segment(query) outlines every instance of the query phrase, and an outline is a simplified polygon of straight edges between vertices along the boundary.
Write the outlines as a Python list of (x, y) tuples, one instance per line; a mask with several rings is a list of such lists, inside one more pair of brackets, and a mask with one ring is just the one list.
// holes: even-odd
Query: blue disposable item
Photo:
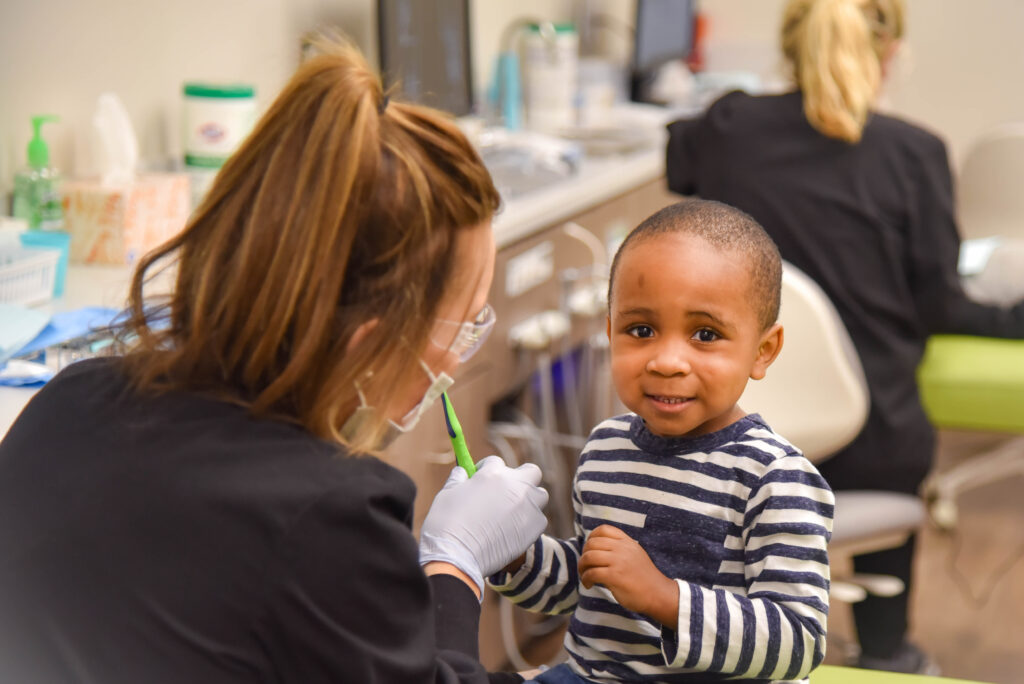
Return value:
[(61, 297), (64, 293), (71, 235), (67, 232), (52, 230), (43, 231), (35, 230), (20, 233), (21, 245), (27, 248), (43, 248), (60, 250), (60, 256), (58, 260), (56, 276), (54, 284), (53, 297)]
[(88, 334), (111, 325), (120, 312), (115, 309), (100, 307), (85, 307), (80, 309), (54, 314), (47, 325), (38, 334), (22, 347), (16, 351), (16, 356), (25, 356)]
[(0, 303), (0, 368), (10, 358), (31, 341), (47, 326), (50, 316), (42, 311), (14, 304)]
[(495, 79), (492, 90), (492, 97), (495, 106), (500, 113), (505, 127), (511, 130), (518, 130), (522, 128), (522, 93), (519, 60), (517, 53), (510, 51), (498, 54)]
[(23, 387), (34, 387), (43, 385), (55, 375), (54, 371), (44, 364), (17, 359), (9, 359), (4, 366), (0, 367), (0, 386)]

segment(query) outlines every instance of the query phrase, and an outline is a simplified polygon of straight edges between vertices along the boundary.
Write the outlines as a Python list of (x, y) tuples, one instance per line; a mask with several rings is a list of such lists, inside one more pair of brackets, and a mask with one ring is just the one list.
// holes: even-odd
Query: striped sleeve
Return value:
[(544, 534), (528, 549), (524, 563), (515, 573), (498, 572), (487, 579), (488, 583), (493, 589), (524, 609), (545, 614), (568, 614), (573, 612), (579, 602), (579, 580), (578, 567), (584, 536), (581, 520), (581, 509), (578, 488), (578, 481), (574, 481), (572, 497), (574, 509), (574, 529), (576, 536), (566, 540), (560, 540)]
[(519, 606), (530, 611), (548, 614), (571, 614), (578, 603), (578, 566), (581, 544), (578, 539), (560, 540), (543, 534), (527, 552), (524, 564), (514, 573), (499, 572), (487, 579), (490, 586)]
[(834, 495), (811, 463), (798, 454), (772, 461), (752, 490), (745, 509), (742, 535), (746, 596), (734, 590), (706, 587), (677, 579), (680, 594), (677, 628), (662, 630), (662, 652), (667, 666), (717, 673), (747, 679), (800, 680), (824, 659), (828, 604), (829, 576), (827, 545), (831, 535)]

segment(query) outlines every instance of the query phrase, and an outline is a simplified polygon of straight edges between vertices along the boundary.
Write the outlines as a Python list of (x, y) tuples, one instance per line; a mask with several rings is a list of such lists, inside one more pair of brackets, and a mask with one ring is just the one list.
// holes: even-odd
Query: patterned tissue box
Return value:
[(133, 183), (121, 186), (105, 187), (94, 181), (66, 181), (61, 188), (65, 219), (65, 230), (71, 234), (70, 259), (76, 262), (131, 265), (147, 252), (179, 233), (185, 226), (191, 210), (190, 188), (188, 175), (168, 173), (140, 174)]

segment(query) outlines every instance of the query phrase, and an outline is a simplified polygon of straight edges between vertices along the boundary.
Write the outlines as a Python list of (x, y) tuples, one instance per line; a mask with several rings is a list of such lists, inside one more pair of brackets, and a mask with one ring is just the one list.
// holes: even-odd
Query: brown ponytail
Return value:
[[(388, 100), (378, 79), (354, 46), (337, 43), (319, 46), (319, 53), (303, 63), (239, 150), (227, 162), (185, 231), (141, 260), (135, 273), (130, 298), (130, 317), (124, 332), (135, 339), (127, 356), (133, 379), (140, 389), (198, 391), (246, 406), (255, 414), (296, 422), (322, 438), (340, 441), (339, 428), (358, 402), (355, 384), (372, 371), (376, 386), (393, 387), (418, 370), (418, 358), (429, 338), (438, 304), (449, 284), (456, 232), (482, 224), (494, 214), (500, 199), (479, 156), (448, 117), (431, 109)], [(394, 396), (367, 397), (379, 409), (377, 419), (349, 439), (354, 450), (368, 449), (378, 440)], [(147, 281), (168, 262), (178, 268), (173, 293), (157, 306), (142, 295)], [(373, 318), (378, 321), (364, 341), (347, 352), (347, 345), (358, 325)]]

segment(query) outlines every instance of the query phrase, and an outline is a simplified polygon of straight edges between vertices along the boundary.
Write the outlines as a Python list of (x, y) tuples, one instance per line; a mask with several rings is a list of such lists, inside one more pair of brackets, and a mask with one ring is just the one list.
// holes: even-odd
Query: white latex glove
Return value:
[(478, 463), (475, 475), (470, 479), (463, 468), (456, 466), (433, 502), (422, 525), (420, 537), (420, 564), (437, 561), (450, 563), (468, 575), (478, 586), (483, 596), (484, 577), (496, 572), (521, 555), (542, 534), (547, 522), (542, 510), (548, 500), (548, 493), (540, 487), (541, 471), (535, 464), (525, 464), (514, 469), (508, 467), (499, 456), (489, 456)]

